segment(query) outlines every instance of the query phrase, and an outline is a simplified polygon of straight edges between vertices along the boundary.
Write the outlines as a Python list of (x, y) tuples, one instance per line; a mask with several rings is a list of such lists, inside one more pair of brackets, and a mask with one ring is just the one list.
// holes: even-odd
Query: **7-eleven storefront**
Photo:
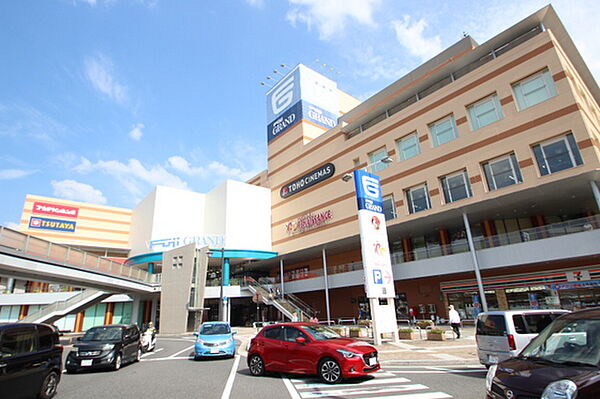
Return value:
[[(483, 278), (483, 285), (489, 310), (536, 309), (561, 308), (571, 310), (600, 306), (600, 264), (586, 267), (509, 275), (505, 275)], [(441, 282), (440, 287), (446, 303), (451, 304), (458, 308), (463, 318), (472, 319), (479, 313), (481, 306), (476, 280), (466, 280)]]

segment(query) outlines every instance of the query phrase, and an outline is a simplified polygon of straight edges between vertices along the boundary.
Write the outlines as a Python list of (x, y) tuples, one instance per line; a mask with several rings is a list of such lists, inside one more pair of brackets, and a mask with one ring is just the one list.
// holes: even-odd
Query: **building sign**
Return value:
[(591, 280), (591, 278), (589, 270), (583, 270), (579, 271), (570, 271), (566, 272), (567, 281), (570, 282), (575, 282), (586, 281)]
[(162, 250), (178, 248), (178, 247), (194, 243), (201, 247), (205, 247), (206, 246), (216, 248), (225, 246), (225, 237), (222, 235), (209, 235), (207, 236), (182, 236), (152, 240), (147, 243), (147, 247), (151, 250)]
[(566, 290), (586, 288), (600, 287), (600, 280), (590, 280), (592, 281), (587, 281), (567, 283), (561, 283), (549, 285), (548, 288), (556, 290)]
[(29, 228), (47, 230), (51, 230), (67, 232), (74, 232), (76, 227), (76, 221), (54, 219), (37, 217), (31, 216), (29, 224)]
[(301, 216), (296, 219), (285, 224), (286, 233), (289, 235), (292, 235), (301, 233), (318, 228), (328, 223), (328, 221), (332, 219), (332, 210), (326, 210), (319, 213), (310, 213), (306, 215)]
[(363, 264), (366, 296), (370, 298), (395, 298), (395, 292), (385, 218), (383, 211), (383, 203), (378, 176), (362, 170), (354, 170), (354, 179), (357, 196), (359, 224), (361, 241), (361, 248)]
[(76, 218), (78, 217), (79, 208), (69, 206), (52, 204), (48, 203), (40, 202), (34, 202), (32, 209), (33, 214), (34, 213), (65, 217)]
[(312, 186), (334, 175), (335, 171), (335, 167), (331, 162), (326, 164), (283, 186), (280, 191), (280, 195), (282, 198), (286, 198)]
[(337, 125), (337, 117), (339, 113), (339, 102), (337, 90), (337, 84), (324, 76), (303, 65), (299, 64), (267, 92), (267, 102), (268, 142), (304, 119), (330, 130)]

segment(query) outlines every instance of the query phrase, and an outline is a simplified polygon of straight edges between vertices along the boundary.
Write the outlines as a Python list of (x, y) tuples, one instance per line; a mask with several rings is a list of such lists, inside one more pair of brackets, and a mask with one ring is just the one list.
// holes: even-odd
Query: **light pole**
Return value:
[(220, 288), (219, 309), (219, 319), (220, 321), (224, 321), (224, 287), (224, 278), (225, 266), (224, 268), (225, 261), (224, 252), (224, 248), (221, 248), (221, 269)]

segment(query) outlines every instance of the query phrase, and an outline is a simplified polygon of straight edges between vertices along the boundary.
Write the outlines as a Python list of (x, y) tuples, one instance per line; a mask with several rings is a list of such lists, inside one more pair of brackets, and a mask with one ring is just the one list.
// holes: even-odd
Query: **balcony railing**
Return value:
[[(486, 237), (479, 236), (474, 238), (475, 250), (479, 250), (556, 237), (593, 230), (600, 229), (600, 214), (589, 217), (581, 218), (534, 228), (527, 229)], [(396, 264), (468, 252), (469, 248), (466, 238), (448, 245), (438, 245), (415, 249), (409, 252), (406, 258), (404, 252), (398, 251), (391, 254), (392, 264)], [(363, 269), (361, 260), (349, 263), (329, 266), (327, 270), (328, 275), (350, 272)], [(283, 281), (295, 281), (324, 276), (322, 268), (302, 273), (298, 273), (292, 277), (287, 278)], [(279, 277), (275, 277), (274, 281), (279, 284)]]
[(0, 227), (0, 247), (2, 247), (43, 258), (63, 264), (99, 271), (103, 273), (126, 277), (130, 279), (150, 283), (155, 283), (157, 278), (144, 270), (130, 266), (74, 248), (54, 243), (1, 226)]

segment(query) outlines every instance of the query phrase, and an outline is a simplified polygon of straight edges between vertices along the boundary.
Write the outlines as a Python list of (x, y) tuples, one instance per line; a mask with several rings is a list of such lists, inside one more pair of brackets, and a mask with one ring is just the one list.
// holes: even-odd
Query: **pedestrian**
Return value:
[(293, 312), (292, 315), (291, 321), (294, 322), (298, 322), (299, 320), (297, 312)]
[(310, 318), (310, 322), (313, 323), (318, 323), (318, 318), (315, 316), (314, 316)]
[(460, 337), (460, 325), (461, 321), (459, 313), (455, 310), (453, 305), (449, 305), (449, 321), (453, 330), (457, 337), (455, 338), (459, 339)]

